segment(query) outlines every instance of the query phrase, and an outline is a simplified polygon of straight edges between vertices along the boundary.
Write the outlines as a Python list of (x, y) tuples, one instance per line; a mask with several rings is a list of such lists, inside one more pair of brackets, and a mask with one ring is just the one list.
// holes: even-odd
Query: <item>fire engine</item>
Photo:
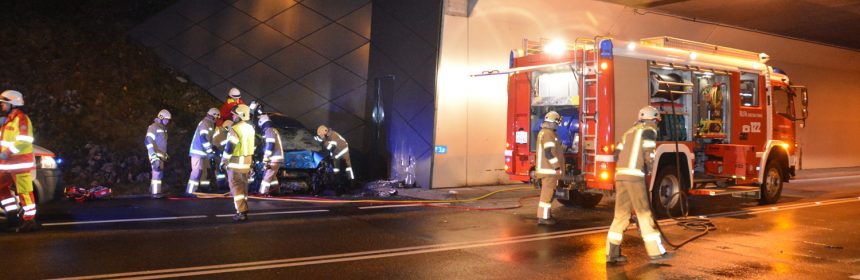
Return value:
[[(592, 207), (614, 190), (615, 144), (621, 134), (634, 123), (639, 107), (652, 105), (661, 112), (662, 120), (658, 125), (658, 143), (647, 182), (656, 209), (676, 211), (683, 206), (680, 194), (699, 196), (731, 195), (758, 199), (761, 204), (775, 203), (780, 197), (783, 185), (793, 176), (800, 162), (800, 145), (795, 137), (796, 125), (803, 127), (808, 114), (808, 95), (805, 87), (792, 84), (785, 73), (766, 64), (769, 57), (765, 54), (669, 37), (648, 38), (637, 41), (623, 41), (605, 37), (595, 37), (572, 42), (524, 40), (523, 48), (511, 51), (509, 71), (486, 71), (480, 75), (508, 74), (507, 146), (505, 152), (505, 169), (512, 180), (529, 181), (534, 176), (536, 137), (545, 114), (550, 111), (560, 112), (564, 119), (557, 131), (564, 145), (568, 165), (555, 196), (566, 206)], [(795, 101), (798, 97), (802, 106), (798, 115), (795, 111)]]

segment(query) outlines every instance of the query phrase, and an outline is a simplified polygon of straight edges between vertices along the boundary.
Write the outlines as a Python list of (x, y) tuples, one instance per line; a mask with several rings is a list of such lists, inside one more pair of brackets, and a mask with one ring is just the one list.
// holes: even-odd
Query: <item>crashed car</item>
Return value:
[(284, 153), (284, 162), (278, 173), (278, 180), (281, 186), (292, 191), (306, 191), (317, 195), (327, 189), (333, 189), (338, 190), (342, 183), (339, 177), (334, 174), (328, 151), (324, 150), (321, 144), (314, 139), (315, 134), (298, 121), (277, 113), (270, 113), (269, 116), (273, 127), (279, 130)]
[[(36, 168), (36, 175), (33, 181), (33, 186), (34, 194), (37, 204), (43, 204), (53, 200), (59, 196), (62, 174), (58, 165), (61, 161), (53, 152), (37, 145), (33, 145), (33, 150), (35, 158)], [(3, 219), (7, 219), (5, 209), (0, 208)]]

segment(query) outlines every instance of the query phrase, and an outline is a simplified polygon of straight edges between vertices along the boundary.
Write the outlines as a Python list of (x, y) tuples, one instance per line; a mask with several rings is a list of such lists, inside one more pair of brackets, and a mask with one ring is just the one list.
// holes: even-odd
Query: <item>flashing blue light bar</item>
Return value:
[(612, 58), (613, 54), (613, 44), (611, 40), (610, 39), (606, 39), (601, 41), (600, 42), (600, 56), (603, 58)]
[(62, 164), (63, 160), (61, 158), (57, 158), (56, 160), (56, 164)]

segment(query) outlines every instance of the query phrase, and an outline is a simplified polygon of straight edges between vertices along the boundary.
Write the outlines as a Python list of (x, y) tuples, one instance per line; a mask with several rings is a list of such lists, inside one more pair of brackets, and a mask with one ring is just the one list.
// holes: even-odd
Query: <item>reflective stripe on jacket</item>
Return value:
[(328, 150), (333, 154), (335, 159), (339, 159), (345, 155), (348, 151), (348, 143), (340, 134), (335, 131), (330, 129), (323, 142), (324, 147)]
[(644, 177), (646, 172), (650, 171), (654, 157), (654, 150), (656, 146), (657, 133), (653, 122), (638, 122), (631, 128), (626, 131), (622, 137), (622, 142), (615, 146), (618, 154), (616, 169), (616, 175), (626, 175), (640, 177)]
[(198, 125), (194, 133), (189, 151), (189, 156), (196, 157), (202, 157), (214, 152), (212, 142), (214, 131), (214, 124), (215, 120), (210, 116), (206, 116)]
[(552, 176), (558, 176), (556, 170), (563, 170), (565, 165), (565, 161), (563, 152), (564, 148), (557, 136), (556, 131), (549, 128), (542, 128), (538, 134), (537, 139), (536, 162), (535, 173), (537, 178), (540, 178)]
[(222, 158), (228, 160), (227, 168), (240, 169), (249, 169), (255, 148), (255, 132), (254, 127), (249, 124), (245, 121), (241, 121), (230, 128), (227, 135), (227, 142)]
[(265, 162), (273, 161), (274, 162), (282, 162), (284, 159), (284, 155), (280, 136), (278, 130), (272, 127), (268, 127), (264, 132), (265, 147), (264, 151), (263, 160)]
[(157, 119), (155, 119), (154, 123), (149, 126), (146, 134), (144, 143), (147, 149), (150, 161), (167, 156), (166, 150), (167, 142), (167, 132), (165, 126)]
[(2, 126), (2, 137), (0, 137), (0, 152), (9, 156), (4, 160), (0, 160), (0, 171), (15, 173), (28, 172), (35, 169), (35, 160), (33, 150), (33, 143), (34, 141), (32, 124), (28, 116), (19, 109), (13, 109), (8, 116)]

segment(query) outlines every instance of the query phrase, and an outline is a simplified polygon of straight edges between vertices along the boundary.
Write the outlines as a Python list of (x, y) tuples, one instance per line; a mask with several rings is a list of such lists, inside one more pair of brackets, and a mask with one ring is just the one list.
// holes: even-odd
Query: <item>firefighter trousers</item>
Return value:
[(151, 177), (151, 185), (150, 183), (151, 190), (151, 194), (156, 195), (161, 194), (162, 190), (162, 182), (164, 167), (164, 162), (159, 159), (151, 161), (151, 166), (152, 170)]
[(0, 173), (0, 188), (3, 194), (2, 201), (3, 206), (7, 208), (7, 212), (16, 211), (18, 210), (14, 195), (8, 196), (11, 192), (13, 186), (19, 202), (23, 211), (23, 220), (27, 221), (35, 219), (36, 213), (36, 203), (33, 191), (33, 179), (35, 175), (35, 171), (27, 171), (29, 172), (15, 173)]
[(265, 168), (264, 174), (260, 185), (259, 194), (268, 194), (270, 191), (272, 186), (278, 186), (279, 184), (277, 177), (277, 173), (279, 168), (282, 164), (282, 162), (276, 162), (274, 161), (269, 163), (269, 167)]
[(196, 192), (199, 186), (202, 186), (208, 188), (210, 185), (210, 181), (208, 175), (210, 167), (210, 163), (207, 157), (190, 156), (191, 169), (189, 180), (187, 186), (186, 193), (190, 194)]
[(660, 233), (656, 230), (654, 218), (653, 218), (648, 200), (649, 198), (643, 176), (642, 177), (620, 175), (616, 177), (616, 201), (614, 218), (610, 227), (607, 238), (607, 252), (610, 252), (610, 245), (620, 245), (622, 241), (624, 232), (627, 228), (633, 211), (635, 211), (637, 218), (640, 232), (642, 236), (648, 256), (656, 257), (661, 255), (666, 252), (663, 246)]
[(248, 185), (250, 174), (250, 169), (239, 169), (227, 168), (227, 176), (231, 193), (233, 197), (234, 205), (238, 213), (244, 213), (248, 211), (247, 201), (248, 189)]
[(554, 198), (554, 193), (557, 187), (558, 183), (558, 177), (554, 176), (540, 178), (541, 191), (537, 211), (537, 217), (540, 219), (547, 219), (551, 218), (550, 212), (552, 199)]
[(345, 171), (351, 180), (355, 179), (354, 178), (354, 175), (352, 167), (349, 153), (348, 152), (343, 154), (340, 158), (335, 158), (334, 161), (334, 169), (333, 169), (336, 174), (339, 174), (341, 170)]

